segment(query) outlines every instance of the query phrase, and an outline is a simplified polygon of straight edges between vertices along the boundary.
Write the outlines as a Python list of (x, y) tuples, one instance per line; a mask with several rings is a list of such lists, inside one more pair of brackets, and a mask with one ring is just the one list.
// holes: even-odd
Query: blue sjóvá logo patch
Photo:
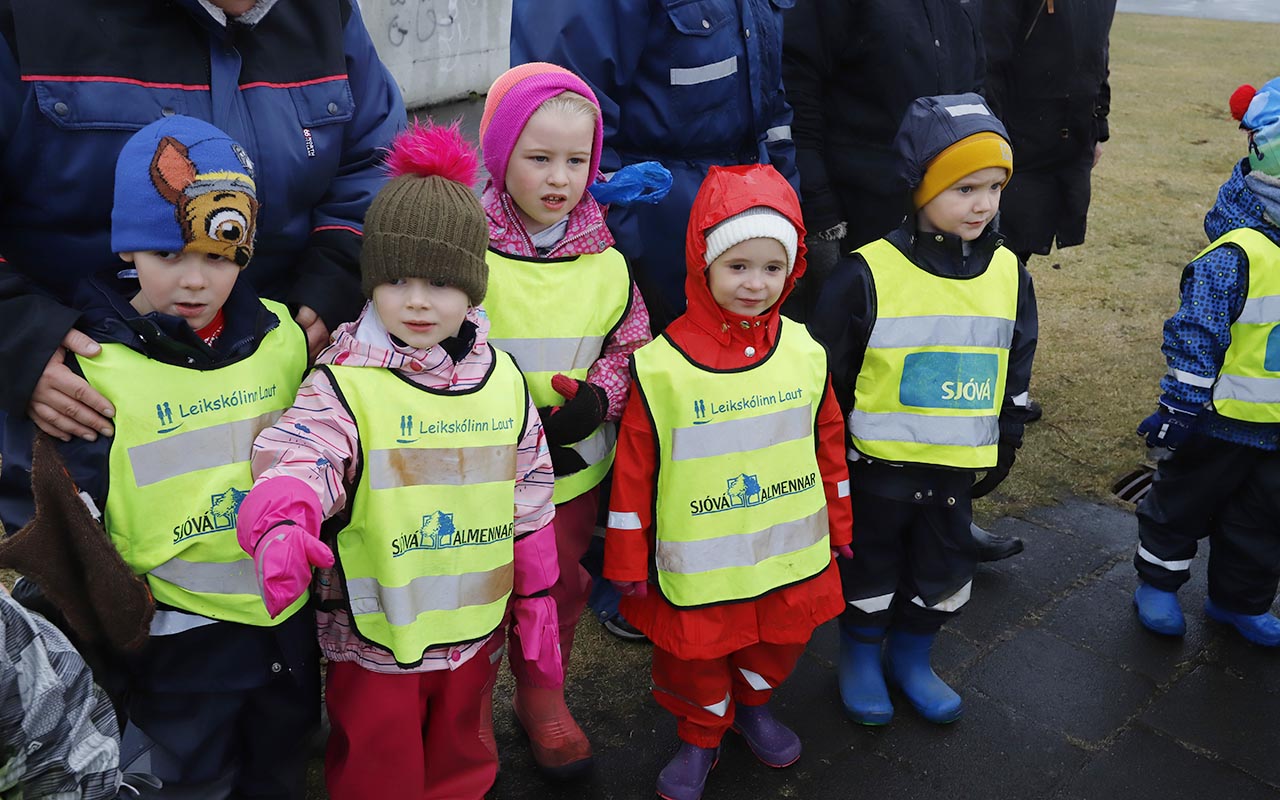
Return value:
[(995, 353), (920, 352), (908, 354), (905, 359), (899, 395), (901, 405), (929, 408), (967, 409), (993, 409), (999, 406), (1000, 398), (995, 397), (999, 359)]

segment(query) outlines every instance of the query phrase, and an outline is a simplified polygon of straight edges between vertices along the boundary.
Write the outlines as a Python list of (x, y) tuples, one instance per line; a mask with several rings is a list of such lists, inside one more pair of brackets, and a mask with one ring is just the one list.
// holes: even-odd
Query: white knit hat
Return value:
[(787, 256), (788, 275), (795, 266), (798, 238), (796, 228), (788, 218), (770, 207), (756, 206), (728, 218), (707, 231), (705, 236), (706, 246), (705, 260), (708, 266), (717, 258), (735, 245), (752, 238), (773, 238), (783, 246)]

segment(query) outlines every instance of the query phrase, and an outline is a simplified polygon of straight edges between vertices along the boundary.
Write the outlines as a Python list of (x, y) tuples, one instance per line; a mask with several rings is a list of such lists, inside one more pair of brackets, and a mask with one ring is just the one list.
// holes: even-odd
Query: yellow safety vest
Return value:
[(268, 333), (251, 356), (216, 369), (200, 370), (161, 363), (120, 344), (104, 344), (98, 356), (77, 360), (85, 377), (116, 409), (109, 461), (110, 479), (103, 524), (122, 557), (137, 574), (145, 575), (154, 598), (162, 603), (213, 619), (269, 627), (284, 621), (307, 601), (303, 597), (272, 621), (260, 596), (251, 558), (241, 549), (236, 536), (237, 512), (253, 483), (250, 466), (251, 447), (258, 433), (273, 424), (293, 402), (308, 360), (305, 336), (282, 304), (261, 301), (279, 320), (279, 325)]
[[(536, 407), (563, 405), (565, 399), (551, 388), (551, 377), (558, 372), (582, 381), (602, 352), (607, 340), (629, 311), (631, 299), (631, 277), (624, 257), (611, 247), (602, 253), (559, 259), (525, 259), (490, 250), (487, 256), (490, 272), (484, 307), (490, 318), (489, 342), (513, 355), (526, 379)], [(555, 479), (554, 501), (559, 504), (579, 496), (599, 484), (609, 470), (615, 454), (616, 424), (608, 421), (583, 440), (571, 446), (587, 463), (585, 470)]]
[(500, 625), (513, 587), (513, 536), (517, 448), (524, 428), (528, 403), (524, 379), (508, 355), (495, 349), (492, 369), (482, 384), (463, 393), (432, 390), (410, 383), (385, 368), (324, 366), (360, 431), (360, 476), (352, 499), (350, 523), (337, 534), (337, 558), (343, 575), (354, 628), (360, 637), (390, 651), (400, 665), (417, 665), (428, 647), (478, 640)]
[(983, 275), (965, 279), (942, 278), (917, 267), (887, 240), (881, 239), (857, 249), (868, 265), (875, 289), (876, 315), (855, 387), (854, 407), (847, 420), (853, 447), (868, 457), (898, 463), (914, 463), (962, 469), (985, 469), (997, 464), (998, 419), (1003, 400), (1018, 299), (1018, 266), (1016, 257), (1005, 248), (998, 248)]
[(816, 417), (827, 379), (826, 354), (802, 326), (782, 320), (774, 350), (753, 367), (719, 372), (695, 364), (664, 335), (633, 354), (634, 372), (656, 432), (658, 451), (655, 524), (657, 573), (663, 596), (677, 607), (696, 607), (750, 599), (815, 576), (830, 563), (827, 508), (823, 483), (816, 457)]
[(1250, 228), (1240, 228), (1228, 232), (1199, 254), (1198, 258), (1225, 244), (1232, 244), (1243, 250), (1248, 262), (1248, 292), (1241, 314), (1232, 323), (1230, 329), (1231, 340), (1212, 390), (1213, 409), (1224, 417), (1256, 423), (1280, 423), (1280, 248), (1261, 232)]

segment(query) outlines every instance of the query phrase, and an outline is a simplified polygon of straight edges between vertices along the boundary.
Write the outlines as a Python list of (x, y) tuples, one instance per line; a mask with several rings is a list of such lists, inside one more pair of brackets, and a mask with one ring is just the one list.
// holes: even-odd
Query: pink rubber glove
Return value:
[(648, 593), (647, 586), (647, 582), (643, 581), (626, 582), (620, 581), (610, 581), (619, 592), (624, 596), (640, 598), (646, 598)]
[(335, 561), (332, 551), (318, 537), (323, 515), (318, 498), (309, 485), (297, 478), (281, 476), (255, 486), (240, 505), (237, 522), (237, 538), (242, 548), (252, 556), (260, 593), (271, 618), (275, 618), (306, 592), (310, 585), (313, 567), (331, 567)]
[(832, 546), (831, 549), (834, 556), (848, 559), (852, 559), (854, 555), (850, 545), (840, 545), (836, 546)]
[(511, 604), (513, 623), (512, 632), (514, 641), (518, 642), (530, 685), (540, 688), (553, 688), (561, 686), (564, 680), (563, 665), (560, 643), (556, 602), (552, 597), (545, 595), (536, 597), (515, 597)]

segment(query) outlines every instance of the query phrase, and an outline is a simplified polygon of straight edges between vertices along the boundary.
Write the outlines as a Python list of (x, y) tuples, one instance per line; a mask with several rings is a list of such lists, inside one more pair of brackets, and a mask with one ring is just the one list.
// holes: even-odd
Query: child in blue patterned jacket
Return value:
[(1212, 243), (1187, 266), (1180, 281), (1181, 307), (1165, 324), (1163, 351), (1169, 364), (1157, 410), (1137, 427), (1150, 445), (1171, 451), (1159, 464), (1150, 491), (1138, 505), (1139, 543), (1133, 560), (1141, 581), (1133, 596), (1139, 619), (1146, 629), (1168, 636), (1183, 636), (1187, 626), (1175, 592), (1188, 580), (1198, 540), (1208, 535), (1212, 546), (1208, 567), (1207, 616), (1234, 628), (1249, 641), (1268, 646), (1280, 646), (1280, 620), (1270, 612), (1280, 578), (1280, 533), (1266, 521), (1277, 516), (1268, 486), (1280, 480), (1280, 298), (1280, 81), (1277, 77), (1258, 90), (1242, 86), (1231, 98), (1232, 111), (1249, 137), (1249, 155), (1236, 164), (1205, 219), (1205, 231)]

